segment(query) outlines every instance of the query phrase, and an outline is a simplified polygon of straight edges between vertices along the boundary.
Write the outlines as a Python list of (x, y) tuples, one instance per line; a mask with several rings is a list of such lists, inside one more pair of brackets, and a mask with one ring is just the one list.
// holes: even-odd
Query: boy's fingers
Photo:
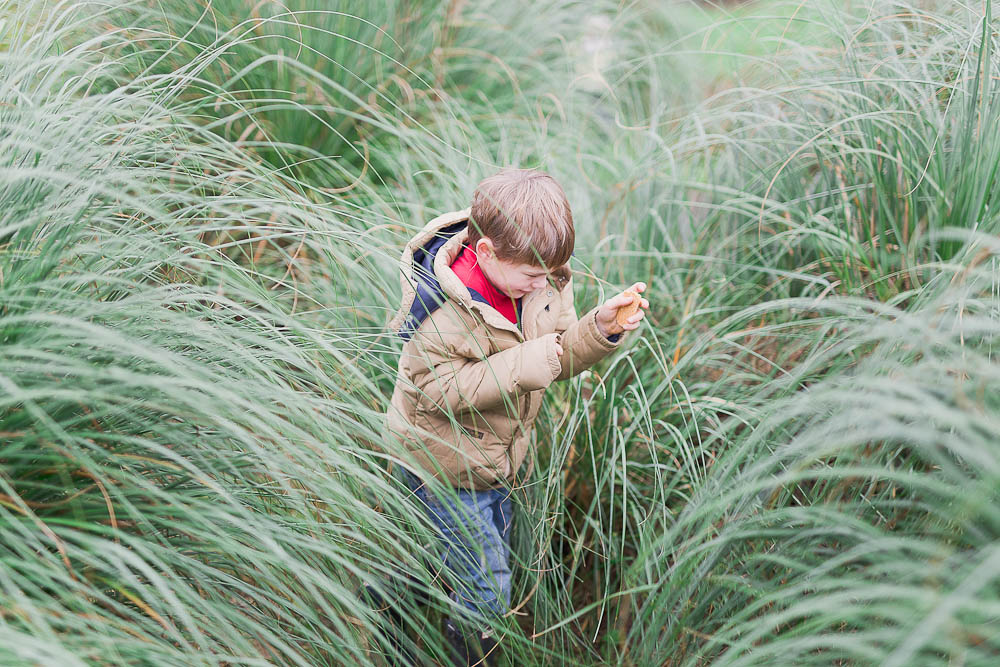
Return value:
[[(633, 302), (635, 298), (622, 292), (611, 299), (607, 303), (608, 307), (619, 308), (628, 305)], [(637, 291), (642, 291), (646, 286), (642, 283), (638, 283), (630, 289)], [(649, 301), (639, 296), (641, 306), (645, 308), (649, 308)], [(641, 289), (637, 289), (637, 287), (641, 287)]]
[(624, 294), (619, 294), (608, 302), (608, 305), (612, 307), (619, 308), (630, 303), (631, 303), (632, 299), (633, 298)]

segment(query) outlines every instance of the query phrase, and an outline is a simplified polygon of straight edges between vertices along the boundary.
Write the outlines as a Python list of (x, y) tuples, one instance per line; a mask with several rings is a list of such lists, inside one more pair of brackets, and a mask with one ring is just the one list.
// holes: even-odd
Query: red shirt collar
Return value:
[(465, 245), (457, 259), (452, 263), (451, 267), (463, 284), (482, 295), (489, 304), (513, 323), (517, 325), (516, 301), (496, 288), (486, 277), (478, 263), (478, 258), (470, 246)]

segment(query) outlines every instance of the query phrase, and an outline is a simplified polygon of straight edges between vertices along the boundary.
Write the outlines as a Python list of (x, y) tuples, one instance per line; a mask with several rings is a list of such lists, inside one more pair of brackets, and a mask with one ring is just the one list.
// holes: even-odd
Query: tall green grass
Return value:
[(383, 664), (389, 645), (375, 613), (355, 593), (364, 579), (395, 593), (406, 576), (429, 582), (429, 608), (401, 597), (409, 643), (426, 660), (440, 660), (450, 572), (436, 570), (431, 528), (386, 470), (405, 457), (381, 425), (400, 344), (384, 327), (398, 303), (396, 259), (404, 241), (435, 213), (465, 206), (474, 183), (501, 165), (539, 166), (564, 183), (577, 225), (578, 308), (640, 279), (650, 283), (651, 316), (629, 352), (551, 390), (540, 419), (536, 470), (516, 502), (514, 611), (499, 629), (512, 664), (993, 664), (997, 655), (997, 375), (992, 346), (1000, 330), (994, 185), (997, 161), (994, 18), (982, 8), (934, 3), (761, 3), (735, 9), (559, 2), (538, 7), (506, 3), (186, 3), (162, 0), (115, 5), (86, 2), (0, 3), (0, 663), (21, 664)]
[(381, 417), (368, 401), (378, 385), (352, 365), (365, 342), (333, 322), (358, 320), (345, 312), (351, 293), (320, 302), (305, 288), (296, 246), (323, 258), (354, 286), (370, 282), (357, 260), (368, 248), (350, 227), (310, 201), (267, 166), (171, 107), (170, 78), (125, 76), (124, 32), (95, 32), (108, 18), (97, 4), (4, 10), (11, 50), (3, 55), (2, 134), (2, 351), (0, 516), (2, 585), (0, 661), (6, 664), (172, 664), (365, 662), (354, 588), (363, 550), (386, 554), (391, 546), (371, 546), (392, 533), (391, 524), (362, 499), (382, 496), (385, 482), (367, 456), (367, 444), (381, 439)]
[(636, 207), (652, 218), (648, 239), (620, 260), (629, 276), (653, 264), (654, 302), (662, 293), (664, 331), (651, 342), (648, 360), (620, 361), (602, 381), (619, 401), (601, 402), (587, 429), (603, 443), (577, 475), (600, 481), (585, 516), (605, 527), (601, 598), (617, 591), (643, 591), (610, 606), (604, 618), (619, 640), (619, 650), (637, 663), (732, 664), (990, 664), (995, 660), (993, 550), (996, 540), (989, 508), (996, 477), (981, 464), (996, 458), (988, 424), (996, 419), (992, 344), (996, 334), (995, 216), (991, 199), (997, 158), (991, 128), (996, 123), (992, 17), (954, 9), (945, 13), (887, 3), (867, 6), (858, 17), (827, 7), (829, 35), (818, 49), (794, 44), (765, 71), (753, 60), (733, 79), (737, 85), (661, 121), (663, 110), (646, 96), (650, 79), (670, 76), (669, 52), (621, 64), (621, 86), (635, 91), (626, 110), (638, 138), (656, 128), (669, 150), (649, 148), (651, 172), (629, 183)]

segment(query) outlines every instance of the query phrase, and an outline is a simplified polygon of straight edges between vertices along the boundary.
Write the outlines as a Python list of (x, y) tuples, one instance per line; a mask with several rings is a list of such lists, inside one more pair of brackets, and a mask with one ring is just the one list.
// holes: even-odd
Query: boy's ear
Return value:
[(478, 255), (482, 255), (488, 258), (495, 255), (495, 250), (492, 241), (487, 237), (482, 237), (477, 241), (475, 250)]

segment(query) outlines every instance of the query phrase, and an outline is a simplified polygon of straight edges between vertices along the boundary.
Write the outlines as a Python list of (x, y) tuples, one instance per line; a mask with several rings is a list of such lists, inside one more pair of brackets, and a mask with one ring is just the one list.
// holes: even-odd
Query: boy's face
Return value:
[(483, 237), (477, 243), (475, 249), (478, 259), (478, 263), (487, 279), (502, 292), (514, 299), (520, 298), (531, 292), (543, 288), (547, 283), (549, 273), (546, 269), (528, 264), (512, 263), (499, 259), (496, 255), (492, 242), (489, 238)]

